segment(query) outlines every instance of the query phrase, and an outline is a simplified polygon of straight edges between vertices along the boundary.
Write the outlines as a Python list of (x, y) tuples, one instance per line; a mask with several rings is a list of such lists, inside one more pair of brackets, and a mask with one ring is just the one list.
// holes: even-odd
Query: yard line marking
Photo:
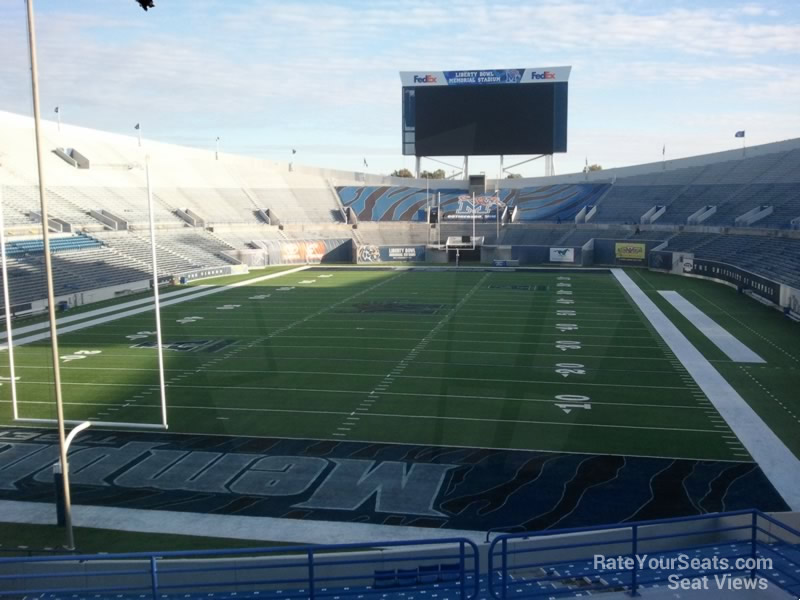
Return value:
[(762, 391), (768, 395), (773, 400), (797, 422), (800, 423), (800, 418), (794, 412), (772, 393), (759, 381), (755, 377), (747, 368), (740, 366), (739, 368), (755, 383), (760, 387)]
[(800, 479), (795, 474), (800, 472), (800, 461), (739, 394), (622, 269), (612, 268), (611, 272), (656, 330), (667, 343), (686, 369), (692, 375), (747, 450), (759, 465), (769, 480), (793, 511), (800, 511)]
[[(307, 269), (310, 266), (303, 266), (298, 268), (271, 274), (218, 287), (212, 287), (208, 290), (205, 285), (197, 294), (183, 295), (159, 303), (162, 308), (189, 301), (199, 298), (228, 291), (233, 289)], [(148, 305), (119, 312), (106, 316), (96, 318), (83, 322), (58, 328), (57, 335), (62, 335), (67, 333), (84, 329), (97, 325), (115, 321), (126, 317), (151, 311), (155, 305), (149, 303)], [(14, 339), (14, 346), (21, 346), (29, 343), (50, 338), (49, 330), (44, 332)], [(7, 344), (1, 344), (0, 350), (7, 349)], [(63, 321), (57, 319), (57, 324)]]
[[(552, 403), (554, 398), (523, 398), (496, 396), (467, 395), (415, 392), (387, 392), (382, 395), (429, 398), (442, 398), (469, 399), (483, 401), (508, 401), (542, 403)], [(350, 395), (367, 393), (363, 390), (352, 390), (308, 388), (265, 387), (251, 386), (238, 386), (236, 390), (251, 391), (278, 391), (308, 393), (343, 394)], [(698, 410), (704, 410), (695, 404), (685, 405), (676, 405), (623, 402), (610, 402), (593, 400), (592, 404), (599, 405), (619, 406), (631, 408), (652, 408)], [(73, 383), (65, 382), (61, 385), (70, 386), (111, 387), (136, 387), (148, 384), (77, 382)], [(175, 389), (222, 390), (229, 390), (231, 386), (185, 385), (175, 385)], [(98, 406), (105, 404), (101, 402), (64, 402), (76, 406)], [(26, 381), (23, 385), (41, 385), (52, 386), (52, 381)], [(52, 401), (25, 401), (30, 404), (52, 404)], [(10, 403), (10, 400), (0, 400), (0, 403)], [(219, 410), (226, 410), (226, 407), (218, 407)], [(365, 402), (371, 401), (368, 397)]]
[[(375, 391), (384, 392), (387, 387), (392, 384), (395, 376), (401, 377), (398, 373), (402, 373), (407, 367), (408, 363), (412, 361), (420, 349), (424, 349), (436, 335), (443, 326), (450, 321), (453, 316), (475, 293), (489, 276), (489, 273), (485, 273), (478, 281), (453, 307), (451, 307), (439, 321), (418, 343), (390, 373), (386, 375), (383, 381), (379, 383), (369, 395), (372, 396)], [(360, 408), (357, 410), (369, 410), (369, 408)], [(362, 402), (361, 407), (369, 405)]]

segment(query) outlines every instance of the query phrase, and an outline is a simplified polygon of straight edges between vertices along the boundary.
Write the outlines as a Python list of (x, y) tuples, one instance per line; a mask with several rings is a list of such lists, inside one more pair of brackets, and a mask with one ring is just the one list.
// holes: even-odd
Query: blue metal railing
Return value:
[[(745, 510), (678, 518), (530, 533), (500, 535), (492, 541), (488, 554), (488, 591), (494, 599), (549, 597), (622, 588), (635, 596), (642, 586), (671, 581), (670, 576), (680, 579), (693, 579), (726, 575), (762, 578), (791, 593), (800, 592), (800, 532), (759, 511)], [(608, 568), (608, 563), (595, 561), (595, 556), (607, 554), (621, 559)], [(658, 555), (664, 568), (649, 568), (646, 554)], [(772, 568), (759, 567), (758, 558), (772, 558)], [(560, 541), (547, 540), (558, 534)], [(524, 580), (524, 591), (519, 585)]]
[[(331, 597), (378, 596), (431, 588), (454, 594), (461, 600), (557, 597), (618, 588), (636, 596), (641, 588), (668, 580), (672, 574), (688, 580), (727, 575), (747, 578), (751, 583), (764, 580), (797, 596), (800, 591), (800, 532), (761, 512), (749, 510), (662, 520), (527, 533), (498, 535), (488, 547), (488, 570), (481, 579), (478, 548), (472, 541), (462, 538), (289, 547), (253, 548), (228, 550), (0, 558), (0, 598), (42, 595), (49, 600), (76, 594), (160, 599), (237, 593), (239, 598), (258, 592), (260, 598), (326, 600)], [(638, 561), (644, 555), (668, 561), (680, 558), (719, 562), (687, 568), (660, 567)], [(600, 554), (629, 560), (625, 563), (596, 565), (593, 557)], [(482, 595), (480, 583), (488, 583), (488, 593)]]
[(466, 538), (439, 539), (290, 547), (277, 547), (206, 551), (145, 552), (116, 554), (0, 558), (0, 597), (42, 594), (55, 598), (72, 594), (91, 595), (104, 594), (145, 596), (155, 600), (163, 596), (207, 592), (243, 593), (258, 591), (263, 595), (271, 591), (278, 593), (280, 598), (306, 598), (317, 600), (333, 596), (347, 597), (435, 587), (458, 592), (460, 600), (473, 600), (478, 596), (479, 574), (478, 546)]

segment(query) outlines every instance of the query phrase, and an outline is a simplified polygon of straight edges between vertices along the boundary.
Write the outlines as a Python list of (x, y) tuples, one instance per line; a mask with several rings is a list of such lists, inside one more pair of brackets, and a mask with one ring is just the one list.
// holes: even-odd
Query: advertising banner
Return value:
[(617, 260), (630, 261), (643, 261), (646, 256), (646, 245), (642, 243), (621, 243), (619, 242), (615, 244), (615, 255)]
[(569, 263), (574, 263), (574, 248), (549, 248), (549, 258), (550, 262)]
[(358, 247), (357, 252), (357, 263), (398, 262), (412, 262), (425, 260), (425, 246), (389, 246), (363, 245)]
[(347, 239), (328, 239), (318, 240), (279, 241), (271, 240), (264, 241), (268, 256), (268, 264), (300, 264), (328, 262), (347, 262), (352, 259), (349, 255), (351, 240)]
[(554, 67), (505, 69), (442, 71), (400, 72), (402, 85), (406, 87), (433, 86), (521, 84), (567, 82), (572, 68), (568, 66)]

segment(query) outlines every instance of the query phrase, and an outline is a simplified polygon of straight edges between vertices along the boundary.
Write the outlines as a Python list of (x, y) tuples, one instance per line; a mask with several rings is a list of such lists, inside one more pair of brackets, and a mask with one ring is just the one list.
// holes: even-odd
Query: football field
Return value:
[[(394, 443), (713, 460), (749, 461), (749, 455), (714, 407), (619, 284), (608, 272), (362, 269), (317, 267), (203, 295), (204, 286), (184, 294), (185, 301), (164, 305), (162, 314), (168, 420), (171, 432)], [(153, 310), (149, 309), (121, 318), (77, 319), (76, 328), (59, 336), (66, 419), (153, 424), (161, 421), (158, 369)], [(48, 339), (15, 347), (16, 370), (20, 417), (55, 418)], [(11, 424), (10, 385), (0, 386), (0, 421)], [(0, 375), (10, 376), (5, 355)]]

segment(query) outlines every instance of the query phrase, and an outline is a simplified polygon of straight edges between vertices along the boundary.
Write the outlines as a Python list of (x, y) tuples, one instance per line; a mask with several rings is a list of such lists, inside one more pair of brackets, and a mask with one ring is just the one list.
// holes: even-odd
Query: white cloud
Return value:
[[(800, 92), (800, 19), (781, 4), (743, 3), (722, 8), (699, 1), (691, 4), (572, 0), (544, 3), (477, 0), (455, 0), (445, 5), (422, 0), (362, 2), (197, 0), (193, 2), (163, 2), (147, 15), (125, 3), (69, 4), (69, 13), (59, 1), (38, 16), (43, 108), (50, 111), (56, 103), (65, 107), (65, 116), (83, 125), (120, 130), (139, 120), (148, 121), (148, 131), (167, 136), (222, 132), (227, 144), (268, 153), (283, 148), (282, 142), (253, 142), (254, 130), (271, 139), (300, 139), (321, 154), (358, 146), (342, 140), (355, 139), (377, 153), (399, 145), (399, 70), (573, 64), (571, 147), (581, 147), (581, 120), (610, 116), (622, 129), (617, 147), (640, 135), (623, 123), (684, 108), (674, 98), (729, 98), (713, 112), (721, 114), (762, 110), (791, 125), (792, 101)], [(23, 4), (0, 11), (0, 55), (15, 59), (0, 61), (0, 109), (24, 111), (30, 106)], [(668, 90), (646, 107), (634, 106), (631, 90)], [(777, 9), (789, 14), (775, 20)], [(656, 122), (652, 124), (654, 135), (661, 136)]]

